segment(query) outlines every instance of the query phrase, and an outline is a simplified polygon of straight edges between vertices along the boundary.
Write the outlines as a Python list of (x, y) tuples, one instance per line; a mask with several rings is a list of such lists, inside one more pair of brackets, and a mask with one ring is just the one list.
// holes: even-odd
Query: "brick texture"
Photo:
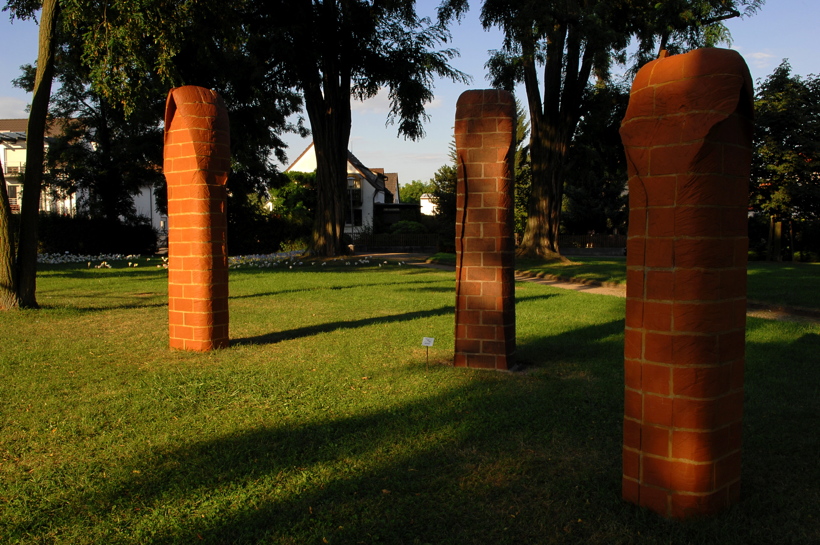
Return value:
[(625, 359), (625, 397), (622, 498), (674, 518), (708, 515), (720, 511), (739, 499), (746, 293), (747, 222), (748, 184), (751, 154), (753, 86), (746, 64), (737, 52), (721, 49), (705, 49), (657, 60), (646, 65), (634, 79), (629, 106), (620, 130), (629, 168), (630, 215), (627, 264), (628, 274)]
[(457, 102), (455, 128), (458, 168), (456, 240), (456, 305), (455, 366), (506, 370), (511, 367), (515, 349), (513, 204), (514, 200), (513, 168), (515, 117), (515, 104), (512, 94), (498, 90), (476, 90), (463, 93)]
[(184, 86), (170, 91), (167, 99), (165, 118), (164, 169), (168, 190), (169, 244), (169, 331), (171, 348), (204, 351), (228, 346), (229, 340), (226, 190), (225, 186), (230, 165), (229, 123), (226, 108), (218, 94), (210, 90), (193, 86)]

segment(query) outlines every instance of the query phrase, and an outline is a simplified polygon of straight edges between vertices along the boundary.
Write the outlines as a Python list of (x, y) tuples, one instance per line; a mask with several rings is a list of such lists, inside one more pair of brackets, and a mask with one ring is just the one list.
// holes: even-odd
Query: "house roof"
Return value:
[(394, 197), (394, 201), (398, 203), (402, 201), (400, 199), (399, 182), (399, 178), (398, 173), (385, 173), (386, 179), (385, 183), (387, 190), (391, 192)]
[[(26, 135), (28, 123), (28, 118), (15, 118), (11, 119), (0, 119), (0, 132), (5, 133), (20, 133)], [(62, 132), (62, 128), (67, 120), (63, 119), (61, 120), (52, 120), (46, 127), (46, 137), (54, 137), (59, 136)]]
[(27, 129), (28, 118), (24, 118), (22, 119), (0, 119), (0, 132), (18, 132), (25, 133)]
[(10, 142), (14, 143), (26, 139), (25, 132), (0, 132), (0, 141), (5, 142)]
[[(378, 191), (384, 191), (389, 196), (395, 195), (394, 191), (387, 187), (388, 176), (383, 173), (385, 169), (379, 168), (369, 168), (362, 163), (353, 153), (348, 150), (348, 163), (361, 174), (366, 181)], [(308, 146), (287, 168), (285, 172), (291, 171), (310, 153), (315, 153), (313, 150), (314, 144), (311, 142)], [(399, 177), (396, 173), (396, 179)], [(315, 164), (315, 160), (314, 162), (310, 164)]]

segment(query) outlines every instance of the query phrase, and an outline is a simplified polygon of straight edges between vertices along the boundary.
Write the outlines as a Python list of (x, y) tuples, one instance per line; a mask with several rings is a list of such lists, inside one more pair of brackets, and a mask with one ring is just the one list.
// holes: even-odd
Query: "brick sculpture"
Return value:
[(169, 242), (169, 328), (171, 348), (203, 351), (229, 346), (226, 190), (225, 186), (230, 165), (229, 123), (226, 109), (219, 95), (213, 91), (195, 86), (184, 86), (170, 91), (166, 102), (165, 124), (164, 171), (168, 188)]
[(722, 49), (705, 49), (652, 61), (638, 72), (621, 132), (628, 162), (630, 210), (627, 267), (627, 289), (625, 343), (625, 401), (622, 497), (671, 518), (713, 514), (738, 500), (740, 488), (741, 432), (745, 339), (748, 183), (750, 171), (753, 104), (753, 88), (748, 69), (739, 53)]
[(456, 295), (455, 366), (504, 370), (511, 368), (515, 347), (513, 204), (514, 200), (513, 167), (515, 119), (515, 102), (511, 93), (498, 90), (475, 90), (462, 93), (457, 102), (455, 128), (458, 168), (456, 237)]

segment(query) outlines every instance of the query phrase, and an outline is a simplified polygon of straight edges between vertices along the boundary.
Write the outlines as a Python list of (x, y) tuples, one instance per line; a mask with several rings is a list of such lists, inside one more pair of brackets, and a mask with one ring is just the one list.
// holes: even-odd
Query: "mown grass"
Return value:
[[(816, 423), (820, 408), (820, 368), (816, 365), (820, 334), (818, 325), (749, 319), (742, 502), (717, 518), (681, 523), (667, 521), (619, 500), (622, 397), (623, 300), (522, 283), (516, 285), (519, 357), (527, 370), (516, 374), (472, 371), (448, 367), (453, 347), (453, 272), (393, 265), (385, 267), (231, 271), (231, 348), (205, 354), (168, 351), (164, 270), (49, 268), (40, 276), (38, 294), (43, 310), (0, 313), (0, 543), (442, 543), (475, 544), (498, 543), (812, 543), (820, 541), (820, 475)], [(428, 367), (421, 337), (435, 337)]]
[[(780, 262), (749, 261), (748, 266), (748, 298), (753, 301), (780, 306), (820, 309), (820, 263)], [(516, 269), (526, 271), (582, 280), (626, 285), (626, 259), (620, 258), (570, 256), (571, 263), (545, 262), (533, 259), (520, 258), (516, 260)], [(437, 254), (431, 259), (438, 263), (455, 265), (455, 254)]]

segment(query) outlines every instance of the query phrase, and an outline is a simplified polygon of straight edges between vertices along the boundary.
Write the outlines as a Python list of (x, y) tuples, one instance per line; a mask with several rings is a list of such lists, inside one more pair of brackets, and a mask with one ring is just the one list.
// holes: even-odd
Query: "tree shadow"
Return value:
[(274, 344), (279, 342), (327, 333), (343, 329), (354, 329), (376, 324), (386, 324), (413, 320), (421, 318), (451, 314), (455, 311), (453, 306), (446, 306), (440, 308), (385, 316), (381, 316), (356, 320), (331, 322), (288, 330), (273, 332), (256, 336), (232, 339), (232, 343), (237, 345), (248, 344), (258, 345), (267, 344)]
[[(592, 518), (595, 509), (620, 510), (617, 499), (620, 483), (620, 385), (577, 378), (519, 375), (476, 372), (474, 382), (397, 406), (384, 406), (373, 411), (295, 424), (260, 425), (215, 439), (189, 440), (172, 448), (160, 445), (124, 461), (118, 477), (101, 481), (95, 491), (64, 498), (73, 508), (60, 514), (70, 519), (111, 521), (121, 516), (132, 517), (135, 505), (148, 515), (167, 509), (191, 509), (190, 515), (152, 521), (151, 533), (140, 538), (142, 543), (324, 543), (539, 543), (552, 534), (566, 536), (563, 527), (579, 518)], [(227, 494), (239, 498), (219, 517), (198, 517), (199, 507)], [(562, 521), (558, 528), (546, 529), (539, 522), (545, 511)], [(437, 372), (463, 372), (438, 368)]]
[[(372, 283), (340, 284), (341, 285), (323, 286), (319, 285), (308, 288), (275, 290), (264, 292), (256, 292), (248, 294), (234, 295), (230, 295), (230, 299), (244, 299), (270, 297), (296, 293), (300, 293), (326, 291), (338, 291), (373, 287), (377, 287), (381, 288), (390, 283), (386, 282)], [(407, 284), (427, 284), (431, 282), (403, 282), (402, 285)], [(411, 288), (415, 290), (419, 288)]]

